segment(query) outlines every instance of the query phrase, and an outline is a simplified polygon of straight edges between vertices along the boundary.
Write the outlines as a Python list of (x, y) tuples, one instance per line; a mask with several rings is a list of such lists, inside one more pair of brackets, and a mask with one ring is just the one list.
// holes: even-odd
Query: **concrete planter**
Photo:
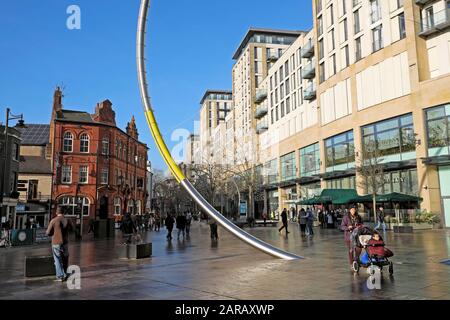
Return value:
[(120, 247), (119, 252), (119, 258), (122, 259), (127, 259), (136, 260), (150, 258), (152, 254), (152, 243), (143, 243), (141, 244), (125, 244)]
[(413, 233), (413, 230), (430, 230), (434, 228), (434, 226), (427, 223), (400, 223), (392, 226), (393, 229), (395, 233)]
[(25, 277), (36, 277), (55, 276), (56, 274), (53, 256), (33, 256), (31, 257), (25, 257)]

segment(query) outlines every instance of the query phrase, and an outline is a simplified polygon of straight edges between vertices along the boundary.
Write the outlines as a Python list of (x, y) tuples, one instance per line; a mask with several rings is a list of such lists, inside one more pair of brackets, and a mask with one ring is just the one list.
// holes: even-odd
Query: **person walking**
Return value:
[(306, 217), (307, 221), (306, 230), (307, 235), (313, 236), (314, 234), (313, 227), (314, 219), (314, 215), (311, 209), (308, 207), (306, 211)]
[(263, 212), (262, 216), (263, 220), (263, 224), (265, 228), (266, 227), (267, 219), (267, 213), (265, 212)]
[(94, 233), (94, 229), (95, 221), (94, 219), (90, 219), (89, 221), (89, 225), (88, 234), (92, 232)]
[(186, 216), (186, 235), (189, 236), (190, 234), (190, 229), (192, 221), (192, 215), (190, 211), (187, 211)]
[(161, 222), (161, 218), (159, 213), (156, 213), (154, 216), (154, 222), (153, 220), (154, 226), (154, 230), (158, 232), (160, 231)]
[(296, 209), (293, 207), (292, 206), (290, 210), (291, 212), (292, 222), (296, 222)]
[(299, 213), (299, 221), (300, 230), (302, 235), (305, 235), (307, 221), (306, 216), (306, 212), (304, 208), (302, 208)]
[(64, 217), (61, 207), (57, 207), (56, 217), (51, 220), (46, 231), (46, 235), (52, 237), (52, 250), (54, 261), (56, 273), (56, 280), (61, 282), (66, 281), (68, 276), (67, 271), (69, 259), (69, 232), (73, 231), (73, 226), (70, 220)]
[(323, 230), (325, 223), (325, 216), (322, 210), (320, 208), (318, 211), (318, 219), (321, 227)]
[(326, 219), (327, 225), (327, 229), (333, 229), (334, 227), (334, 222), (333, 211), (329, 211), (327, 214)]
[(168, 240), (172, 240), (172, 233), (175, 221), (175, 220), (169, 212), (165, 220), (165, 225), (168, 232), (167, 234), (167, 238)]
[(351, 244), (351, 234), (353, 230), (362, 224), (362, 217), (358, 214), (356, 206), (352, 205), (348, 213), (344, 216), (340, 227), (343, 232), (344, 230), (344, 240), (346, 245), (348, 249), (348, 256), (350, 265), (352, 265), (353, 261), (359, 259), (360, 254), (362, 249), (357, 247), (355, 249), (355, 255), (353, 254), (353, 250)]
[(122, 221), (120, 228), (121, 229), (124, 241), (124, 244), (129, 244), (132, 242), (132, 238), (133, 234), (137, 232), (137, 230), (136, 225), (131, 216), (129, 213), (126, 213)]
[(186, 218), (183, 212), (182, 214), (179, 214), (176, 219), (176, 226), (178, 230), (178, 234), (177, 238), (179, 241), (181, 233), (183, 236), (183, 240), (185, 237), (186, 219)]
[(384, 208), (381, 206), (380, 206), (376, 216), (377, 218), (377, 226), (373, 229), (378, 230), (381, 226), (383, 230), (383, 233), (386, 233), (386, 226), (385, 219)]
[(216, 222), (213, 218), (209, 218), (208, 222), (210, 227), (210, 232), (212, 241), (213, 240), (218, 240), (218, 227)]
[(289, 231), (288, 233), (288, 219), (287, 210), (288, 209), (284, 208), (281, 214), (282, 222), (283, 225), (280, 229), (279, 227), (279, 232), (281, 232), (284, 228), (286, 231), (286, 235), (290, 233)]

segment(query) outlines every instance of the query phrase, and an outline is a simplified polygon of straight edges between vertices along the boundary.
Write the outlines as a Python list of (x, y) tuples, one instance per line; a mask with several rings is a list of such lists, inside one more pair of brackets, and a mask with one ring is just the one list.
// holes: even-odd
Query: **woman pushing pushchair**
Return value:
[[(386, 248), (383, 240), (379, 233), (363, 225), (361, 216), (357, 213), (356, 206), (352, 206), (348, 214), (342, 220), (341, 228), (345, 233), (345, 240), (348, 250), (350, 266), (353, 272), (358, 273), (360, 268), (361, 267), (368, 268), (372, 266), (377, 266), (382, 270), (384, 266), (389, 266), (389, 273), (393, 275), (393, 264), (387, 259), (393, 256), (392, 251)], [(364, 248), (364, 253), (362, 253)]]

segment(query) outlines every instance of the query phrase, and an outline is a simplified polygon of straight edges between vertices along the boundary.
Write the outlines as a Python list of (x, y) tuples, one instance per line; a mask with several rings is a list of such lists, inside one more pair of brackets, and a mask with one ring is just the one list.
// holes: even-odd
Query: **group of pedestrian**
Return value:
[(321, 210), (318, 211), (318, 217), (319, 223), (322, 229), (326, 228), (329, 229), (333, 229), (337, 228), (338, 224), (338, 221), (341, 217), (341, 210), (337, 209), (337, 210), (332, 209), (330, 210), (327, 209), (323, 211)]
[[(301, 208), (298, 214), (298, 222), (300, 229), (302, 235), (314, 236), (313, 226), (315, 218), (312, 210), (308, 207), (307, 209)], [(286, 231), (286, 235), (290, 233), (288, 230), (288, 212), (286, 208), (284, 208), (281, 214), (282, 225), (278, 231), (281, 232), (284, 228)]]
[(183, 239), (190, 236), (190, 229), (193, 217), (191, 211), (187, 211), (177, 215), (176, 219), (170, 214), (168, 214), (164, 222), (167, 230), (167, 240), (173, 240), (172, 233), (175, 224), (178, 231), (177, 239), (179, 240), (181, 235)]

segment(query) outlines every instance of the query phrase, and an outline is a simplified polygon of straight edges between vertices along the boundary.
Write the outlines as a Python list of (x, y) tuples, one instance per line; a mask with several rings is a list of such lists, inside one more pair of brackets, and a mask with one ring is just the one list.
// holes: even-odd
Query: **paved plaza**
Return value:
[(117, 248), (121, 242), (121, 235), (114, 240), (86, 240), (80, 244), (73, 241), (70, 248), (71, 258), (70, 263), (81, 266), (82, 277), (80, 290), (69, 290), (65, 284), (54, 282), (52, 278), (25, 279), (23, 275), (25, 255), (46, 255), (50, 253), (49, 245), (0, 249), (0, 299), (182, 299), (194, 300), (211, 299), (294, 299), (298, 300), (323, 299), (349, 300), (354, 299), (450, 299), (450, 266), (440, 262), (450, 258), (450, 230), (417, 231), (413, 234), (395, 234), (389, 231), (386, 238), (387, 246), (394, 251), (395, 274), (391, 278), (386, 272), (381, 279), (381, 289), (370, 290), (367, 285), (368, 273), (363, 269), (358, 276), (351, 273), (348, 265), (346, 249), (343, 242), (343, 234), (337, 230), (321, 230), (317, 228), (315, 237), (301, 237), (296, 224), (291, 225), (288, 239), (272, 227), (248, 229), (254, 235), (272, 244), (305, 257), (297, 261), (284, 261), (270, 257), (252, 248), (219, 228), (219, 242), (210, 242), (208, 224), (194, 222), (190, 240), (166, 242), (165, 231), (147, 233), (145, 238), (153, 242), (153, 258), (140, 261), (126, 261), (118, 259)]

